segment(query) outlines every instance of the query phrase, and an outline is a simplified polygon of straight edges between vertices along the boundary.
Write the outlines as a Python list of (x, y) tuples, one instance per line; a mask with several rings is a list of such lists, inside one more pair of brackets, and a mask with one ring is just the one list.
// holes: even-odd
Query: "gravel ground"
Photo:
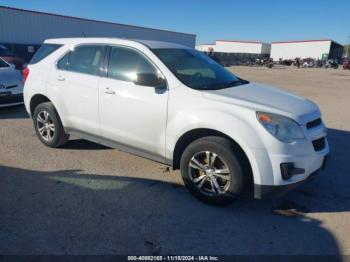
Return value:
[(324, 115), (324, 119), (328, 127), (332, 153), (327, 169), (310, 181), (282, 199), (270, 200), (239, 200), (229, 207), (219, 208), (208, 206), (194, 199), (183, 186), (179, 172), (170, 172), (165, 166), (131, 155), (86, 141), (74, 138), (62, 149), (49, 149), (42, 145), (36, 137), (30, 120), (22, 107), (0, 108), (0, 254), (229, 254), (350, 254), (350, 170), (348, 166), (350, 146), (350, 71), (316, 69), (232, 67), (231, 70), (241, 77), (253, 81), (276, 85), (308, 98), (318, 103)]

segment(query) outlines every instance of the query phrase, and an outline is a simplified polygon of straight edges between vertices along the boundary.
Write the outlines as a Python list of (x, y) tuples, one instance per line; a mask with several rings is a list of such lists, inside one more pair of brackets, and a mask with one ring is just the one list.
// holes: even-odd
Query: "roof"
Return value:
[(140, 43), (150, 48), (175, 48), (190, 49), (190, 47), (183, 45), (174, 43), (158, 41), (133, 39), (114, 38), (100, 37), (86, 37), (84, 38), (79, 37), (75, 38), (61, 38), (49, 39), (45, 40), (45, 43), (68, 44), (92, 43), (101, 44), (99, 43), (106, 44), (126, 44), (131, 42), (136, 43)]
[(190, 49), (190, 47), (184, 45), (173, 43), (160, 41), (146, 40), (136, 40), (134, 41), (140, 42), (151, 48), (175, 48)]
[(0, 4), (0, 8), (18, 11), (30, 13), (43, 15), (47, 15), (65, 18), (68, 18), (83, 21), (87, 21), (106, 24), (124, 26), (138, 28), (143, 29), (147, 29), (161, 31), (165, 32), (183, 34), (196, 36), (195, 34), (189, 33), (185, 33), (167, 30), (160, 29), (156, 28), (152, 28), (140, 26), (129, 25), (127, 24), (117, 23), (106, 21), (97, 20), (84, 18), (79, 17), (69, 16), (51, 13), (38, 11), (23, 9), (6, 6), (1, 6)]
[(206, 43), (202, 44), (195, 45), (197, 46), (204, 46), (205, 45), (206, 46), (211, 45), (215, 45), (215, 43)]
[(263, 44), (263, 42), (259, 41), (254, 41), (238, 40), (216, 40), (216, 42), (231, 42), (240, 43), (244, 43), (259, 44)]
[(286, 41), (282, 41), (272, 42), (272, 44), (278, 44), (291, 43), (295, 43), (310, 42), (317, 42), (332, 41), (331, 39), (319, 39), (317, 40), (298, 40)]

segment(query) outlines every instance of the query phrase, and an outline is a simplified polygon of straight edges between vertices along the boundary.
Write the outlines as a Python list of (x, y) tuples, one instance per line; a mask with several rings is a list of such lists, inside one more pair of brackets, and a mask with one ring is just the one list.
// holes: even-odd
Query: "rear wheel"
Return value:
[(202, 201), (212, 205), (227, 205), (240, 195), (243, 190), (244, 184), (244, 179), (242, 169), (235, 155), (232, 144), (227, 139), (220, 137), (205, 137), (194, 141), (186, 148), (181, 158), (180, 166), (182, 177), (186, 186), (193, 195)]
[(45, 145), (49, 147), (55, 148), (60, 146), (67, 142), (69, 136), (65, 132), (62, 124), (58, 114), (56, 110), (51, 102), (46, 102), (38, 105), (35, 109), (33, 115), (33, 120), (36, 133), (41, 142)]

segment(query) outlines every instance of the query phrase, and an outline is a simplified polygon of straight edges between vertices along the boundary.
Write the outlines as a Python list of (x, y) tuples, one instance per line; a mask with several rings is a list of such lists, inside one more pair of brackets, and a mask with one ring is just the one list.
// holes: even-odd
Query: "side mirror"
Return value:
[(138, 73), (137, 75), (137, 79), (133, 82), (137, 85), (148, 86), (158, 88), (166, 88), (166, 80), (161, 76), (157, 75), (153, 73)]

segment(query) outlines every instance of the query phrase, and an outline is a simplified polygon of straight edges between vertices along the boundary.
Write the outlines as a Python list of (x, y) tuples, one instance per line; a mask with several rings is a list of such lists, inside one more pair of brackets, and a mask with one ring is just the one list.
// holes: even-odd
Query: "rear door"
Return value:
[(97, 45), (90, 44), (86, 45), (79, 45), (60, 59), (57, 64), (55, 69), (51, 71), (49, 82), (49, 98), (53, 97), (58, 105), (57, 108), (62, 112), (59, 112), (64, 121), (67, 128), (84, 132), (90, 134), (99, 135), (98, 97), (99, 93), (98, 91), (100, 76), (101, 65), (106, 47), (103, 45)]

